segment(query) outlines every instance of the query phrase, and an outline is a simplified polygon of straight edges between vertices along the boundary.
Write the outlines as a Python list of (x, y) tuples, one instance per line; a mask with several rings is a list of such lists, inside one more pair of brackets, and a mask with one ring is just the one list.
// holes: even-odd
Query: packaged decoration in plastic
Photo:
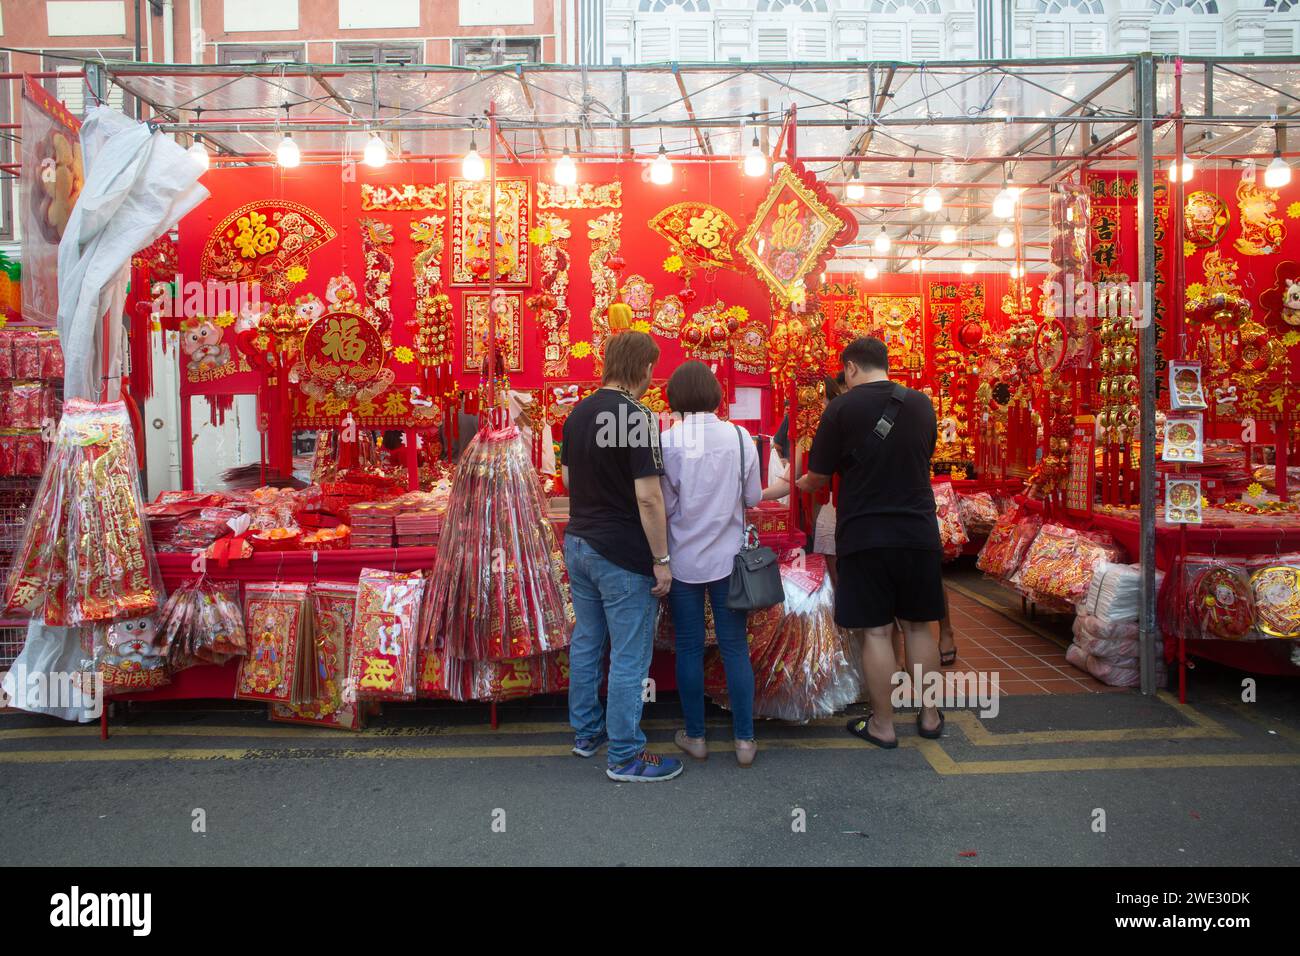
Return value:
[(426, 581), (419, 571), (407, 573), (365, 569), (360, 576), (350, 643), (349, 677), (357, 699), (410, 700), (416, 697), (417, 630)]
[(1250, 578), (1245, 568), (1208, 556), (1189, 556), (1184, 563), (1185, 597), (1184, 635), (1189, 639), (1254, 640), (1259, 636), (1255, 629), (1255, 601)]
[(215, 582), (205, 578), (184, 582), (171, 593), (160, 615), (159, 628), (168, 649), (169, 667), (173, 672), (200, 663), (223, 665), (233, 657), (247, 653), (247, 644), (237, 582)]
[(1052, 606), (1073, 608), (1087, 595), (1094, 568), (1104, 560), (1119, 561), (1119, 549), (1111, 542), (1106, 542), (1099, 536), (1087, 536), (1074, 529), (1050, 523), (1042, 527), (1025, 557), (1019, 571), (1011, 580), (1027, 596), (1036, 602)]
[(310, 611), (306, 584), (285, 584), (254, 582), (245, 587), (245, 629), (249, 648), (240, 665), (235, 692), (235, 698), (288, 703), (305, 701), (293, 699), (299, 654), (307, 651)]
[(445, 641), (450, 658), (492, 661), (536, 656), (568, 646), (573, 618), (558, 540), (548, 519), (542, 489), (516, 427), (499, 430), (481, 429), (461, 456), (452, 489), (430, 585), (429, 604), (421, 643)]
[(963, 494), (959, 495), (959, 504), (961, 519), (968, 534), (988, 534), (998, 520), (999, 510), (993, 495), (988, 492), (977, 492), (969, 495)]
[[(857, 653), (847, 633), (835, 626), (833, 618), (833, 590), (821, 555), (807, 555), (802, 570), (787, 562), (781, 565), (785, 604), (749, 615), (748, 626), (751, 659), (755, 678), (754, 713), (758, 716), (801, 722), (830, 716), (857, 700), (863, 688)], [(728, 706), (724, 670), (719, 652), (715, 647), (705, 653), (705, 692), (722, 706)]]
[(167, 666), (167, 649), (163, 640), (163, 634), (153, 615), (131, 618), (93, 626), (94, 655), (90, 666), (102, 681), (103, 691), (110, 693), (123, 693), (149, 690), (166, 685), (171, 680)]
[(940, 482), (933, 487), (936, 504), (936, 512), (944, 558), (949, 560), (957, 558), (969, 542), (969, 537), (962, 521), (958, 496), (951, 482)]
[(1014, 508), (1004, 513), (996, 522), (977, 558), (977, 568), (995, 578), (1010, 579), (1019, 568), (1028, 550), (1042, 526), (1042, 518), (1034, 514), (1022, 515)]
[(1289, 554), (1277, 557), (1260, 566), (1252, 564), (1250, 578), (1255, 610), (1255, 623), (1261, 633), (1268, 638), (1292, 639), (1300, 637), (1300, 556)]
[(347, 692), (349, 649), (358, 588), (356, 584), (332, 583), (312, 584), (309, 598), (312, 608), (312, 639), (315, 644), (315, 662), (318, 672), (319, 691), (315, 697), (302, 704), (270, 704), (271, 720), (350, 730), (361, 729), (364, 713), (357, 703), (355, 694)]
[(125, 406), (121, 401), (99, 404), (73, 399), (67, 403), (12, 567), (6, 591), (7, 612), (42, 616), (49, 625), (76, 625), (151, 614), (161, 606), (164, 592), (144, 518), (132, 430)]

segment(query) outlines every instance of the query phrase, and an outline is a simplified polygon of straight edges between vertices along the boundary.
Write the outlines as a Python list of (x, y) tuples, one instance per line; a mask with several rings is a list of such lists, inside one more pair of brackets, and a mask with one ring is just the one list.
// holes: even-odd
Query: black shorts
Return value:
[(837, 584), (835, 594), (835, 622), (843, 628), (863, 628), (887, 626), (897, 619), (918, 622), (940, 621), (946, 614), (946, 603), (942, 572), (942, 551), (906, 548), (877, 548), (855, 552), (837, 557)]

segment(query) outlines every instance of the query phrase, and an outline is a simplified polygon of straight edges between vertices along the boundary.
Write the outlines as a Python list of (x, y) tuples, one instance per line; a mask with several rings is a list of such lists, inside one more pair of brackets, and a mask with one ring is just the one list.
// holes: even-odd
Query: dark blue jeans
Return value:
[(730, 610), (725, 605), (729, 579), (725, 578), (706, 584), (691, 584), (674, 579), (668, 596), (674, 625), (676, 649), (676, 678), (688, 736), (698, 738), (705, 737), (704, 699), (705, 596), (707, 592), (713, 611), (716, 635), (724, 666), (735, 739), (750, 740), (754, 738), (753, 721), (754, 680), (747, 639), (747, 616), (745, 612)]

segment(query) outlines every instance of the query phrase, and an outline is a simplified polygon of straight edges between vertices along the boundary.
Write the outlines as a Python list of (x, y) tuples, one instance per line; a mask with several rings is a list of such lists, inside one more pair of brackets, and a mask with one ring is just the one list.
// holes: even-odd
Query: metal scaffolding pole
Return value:
[(1139, 321), (1140, 469), (1140, 588), (1139, 623), (1141, 692), (1145, 695), (1155, 694), (1156, 596), (1156, 463), (1155, 459), (1156, 401), (1156, 259), (1154, 203), (1154, 138), (1156, 103), (1156, 71), (1154, 57), (1148, 52), (1139, 57), (1135, 79), (1135, 112), (1138, 118), (1137, 218), (1138, 234), (1138, 269), (1142, 292), (1142, 309)]

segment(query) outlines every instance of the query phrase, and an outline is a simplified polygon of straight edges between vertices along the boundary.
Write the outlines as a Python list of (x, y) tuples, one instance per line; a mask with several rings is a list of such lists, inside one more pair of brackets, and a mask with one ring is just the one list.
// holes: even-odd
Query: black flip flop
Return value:
[(930, 731), (924, 730), (921, 723), (921, 713), (918, 712), (916, 720), (917, 731), (920, 736), (927, 739), (941, 739), (944, 727), (945, 719), (943, 712), (938, 710), (939, 718), (939, 724), (934, 730)]
[(899, 746), (897, 739), (890, 741), (885, 741), (871, 734), (868, 729), (869, 714), (867, 717), (854, 718), (849, 721), (846, 727), (849, 733), (882, 749), (895, 749)]
[(954, 646), (953, 650), (947, 651), (940, 650), (940, 661), (942, 667), (952, 666), (957, 661), (957, 650)]

